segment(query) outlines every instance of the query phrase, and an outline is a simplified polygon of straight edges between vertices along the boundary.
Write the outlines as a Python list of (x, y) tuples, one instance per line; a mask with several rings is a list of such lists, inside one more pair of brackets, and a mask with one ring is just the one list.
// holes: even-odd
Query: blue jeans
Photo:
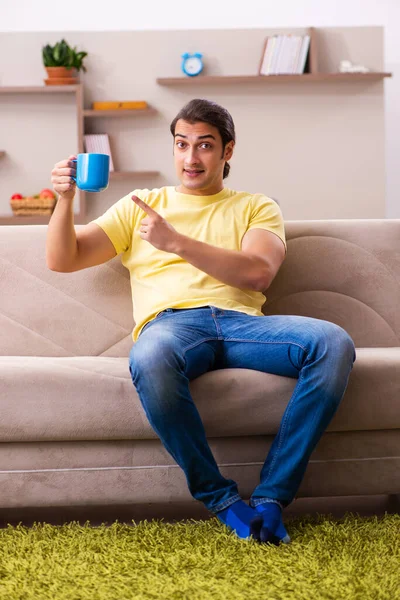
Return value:
[(260, 482), (251, 495), (250, 502), (252, 506), (273, 500), (285, 507), (292, 502), (303, 478), (310, 456), (335, 413), (344, 394), (356, 355), (353, 341), (344, 329), (328, 321), (300, 316), (251, 316), (241, 312), (205, 306), (192, 309), (165, 309), (143, 328), (129, 355), (129, 366), (132, 380), (150, 424), (167, 450), (184, 472), (191, 495), (203, 503), (209, 511), (215, 513), (226, 508), (241, 498), (235, 481), (222, 476), (207, 441), (203, 423), (189, 391), (189, 382), (208, 371), (224, 368), (245, 368), (299, 379), (283, 415), (280, 426), (261, 471)]

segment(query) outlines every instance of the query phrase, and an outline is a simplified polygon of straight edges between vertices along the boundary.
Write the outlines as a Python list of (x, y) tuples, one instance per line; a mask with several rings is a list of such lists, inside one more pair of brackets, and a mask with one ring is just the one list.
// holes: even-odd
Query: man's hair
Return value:
[[(225, 149), (226, 144), (231, 141), (236, 141), (234, 122), (228, 110), (217, 104), (216, 102), (204, 99), (193, 99), (182, 108), (172, 122), (170, 126), (170, 130), (173, 136), (175, 135), (175, 129), (177, 121), (181, 119), (192, 124), (199, 122), (207, 123), (217, 128), (221, 136), (223, 148), (223, 154)], [(230, 169), (229, 162), (225, 162), (223, 173), (223, 179), (229, 176)]]

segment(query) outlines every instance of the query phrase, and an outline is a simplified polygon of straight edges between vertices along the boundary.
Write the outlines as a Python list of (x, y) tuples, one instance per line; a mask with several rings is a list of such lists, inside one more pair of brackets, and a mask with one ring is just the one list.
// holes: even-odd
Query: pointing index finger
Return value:
[(147, 204), (138, 197), (134, 195), (130, 198), (143, 210), (148, 214), (153, 214), (157, 215), (158, 213), (155, 211)]

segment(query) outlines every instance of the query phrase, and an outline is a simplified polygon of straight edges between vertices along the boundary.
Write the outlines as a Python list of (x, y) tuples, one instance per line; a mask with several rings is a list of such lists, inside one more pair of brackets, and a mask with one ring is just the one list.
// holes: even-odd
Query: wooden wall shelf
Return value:
[(75, 93), (81, 84), (76, 85), (72, 85), (50, 86), (8, 86), (0, 87), (0, 93), (8, 94), (9, 93), (57, 93), (61, 92), (66, 93)]
[(357, 81), (378, 81), (387, 77), (392, 77), (392, 73), (380, 72), (358, 73), (342, 73), (308, 73), (300, 75), (253, 75), (231, 76), (204, 76), (168, 78), (157, 78), (157, 83), (164, 86), (185, 85), (220, 84), (249, 83), (275, 84), (287, 82), (296, 83), (329, 82), (345, 81), (350, 83)]

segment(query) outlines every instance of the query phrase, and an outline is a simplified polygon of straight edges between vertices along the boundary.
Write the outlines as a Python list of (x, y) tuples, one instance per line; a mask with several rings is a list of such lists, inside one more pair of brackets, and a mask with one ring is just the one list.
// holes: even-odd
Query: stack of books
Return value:
[(303, 74), (305, 68), (310, 45), (310, 35), (303, 36), (293, 35), (275, 35), (267, 38), (259, 70), (260, 75), (298, 74)]
[(114, 167), (111, 152), (108, 134), (86, 134), (84, 138), (85, 151), (88, 153), (97, 153), (108, 154), (110, 157), (110, 172), (114, 171)]

